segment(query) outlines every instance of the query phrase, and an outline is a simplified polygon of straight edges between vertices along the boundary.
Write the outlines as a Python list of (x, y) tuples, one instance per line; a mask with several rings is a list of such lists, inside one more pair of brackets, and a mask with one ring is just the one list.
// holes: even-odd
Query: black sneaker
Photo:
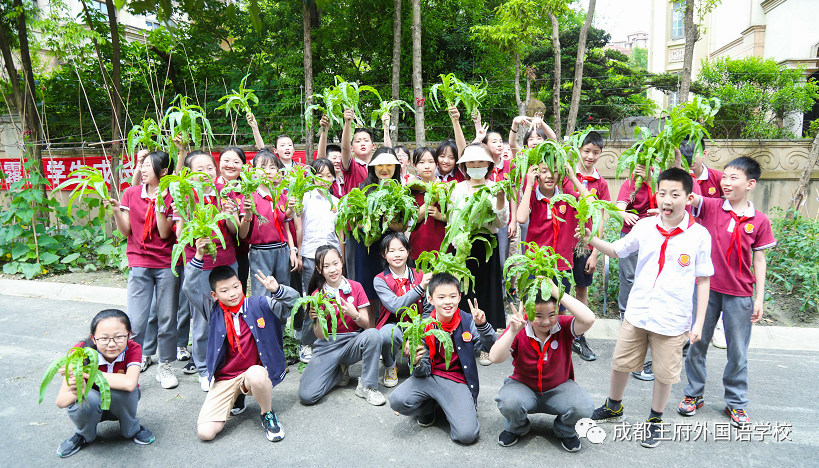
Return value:
[(690, 347), (690, 341), (687, 341), (683, 348), (682, 353), (682, 354), (684, 358), (687, 357)]
[(76, 433), (66, 440), (58, 447), (57, 453), (61, 458), (66, 458), (74, 454), (79, 451), (82, 447), (88, 443), (80, 434)]
[(569, 452), (575, 452), (581, 449), (581, 443), (579, 438), (577, 434), (570, 437), (561, 437), (561, 443), (564, 449)]
[(582, 359), (586, 361), (592, 361), (596, 360), (595, 354), (589, 347), (584, 335), (582, 335), (574, 340), (572, 346), (572, 350)]
[(530, 429), (530, 423), (527, 418), (526, 426), (524, 430), (521, 434), (514, 434), (506, 430), (505, 430), (499, 435), (498, 440), (499, 445), (506, 447), (514, 445), (518, 442), (519, 438), (529, 433)]
[(632, 376), (640, 380), (647, 381), (654, 381), (654, 375), (652, 369), (652, 361), (646, 361), (644, 364), (644, 369), (640, 372), (632, 372)]
[(622, 420), (623, 416), (624, 409), (624, 405), (621, 404), (619, 409), (615, 410), (611, 409), (608, 398), (603, 406), (595, 409), (591, 418), (591, 419), (595, 421), (608, 422), (618, 422)]
[(234, 416), (238, 415), (245, 411), (246, 407), (245, 394), (240, 394), (237, 398), (231, 410), (230, 409), (230, 414)]
[(436, 418), (434, 409), (431, 413), (424, 415), (418, 416), (417, 421), (420, 426), (425, 427), (429, 427), (435, 424)]
[(191, 375), (191, 374), (195, 374), (197, 373), (197, 369), (195, 364), (194, 364), (193, 360), (189, 360), (185, 365), (182, 370), (183, 370), (183, 373)]
[(136, 444), (142, 445), (146, 445), (150, 444), (154, 442), (155, 438), (152, 432), (141, 425), (139, 431), (134, 435), (133, 439)]
[(660, 443), (661, 432), (661, 428), (660, 424), (662, 421), (655, 418), (652, 418), (647, 421), (647, 424), (645, 430), (645, 436), (641, 443), (642, 446), (648, 448), (656, 448)]
[(277, 442), (283, 440), (284, 436), (284, 431), (279, 423), (275, 414), (272, 410), (266, 413), (261, 415), (262, 425), (266, 432), (266, 436), (270, 442)]

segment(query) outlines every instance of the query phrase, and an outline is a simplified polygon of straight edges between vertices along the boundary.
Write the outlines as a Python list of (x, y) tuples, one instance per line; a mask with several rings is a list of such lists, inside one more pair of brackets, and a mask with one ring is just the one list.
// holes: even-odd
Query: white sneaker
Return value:
[(177, 347), (177, 352), (176, 356), (178, 361), (187, 361), (191, 359), (191, 354), (186, 347)]
[(351, 379), (350, 380), (349, 370), (349, 366), (343, 365), (341, 365), (341, 369), (343, 374), (342, 379), (337, 386), (340, 387), (344, 387), (348, 385)]
[(726, 349), (727, 345), (724, 332), (723, 323), (722, 319), (720, 319), (717, 324), (714, 331), (712, 338), (711, 343), (714, 347), (721, 349)]
[(384, 396), (377, 389), (367, 388), (362, 385), (360, 378), (359, 379), (358, 385), (355, 391), (356, 396), (363, 398), (370, 404), (376, 406), (380, 406), (385, 404), (386, 400)]
[(172, 370), (169, 362), (161, 363), (160, 361), (157, 371), (156, 375), (156, 379), (164, 389), (170, 389), (178, 386), (178, 381), (174, 374)]
[(150, 367), (153, 362), (152, 363), (152, 358), (149, 356), (144, 356), (143, 354), (141, 362), (141, 372), (145, 372), (146, 371), (148, 367)]
[(309, 345), (300, 345), (300, 353), (299, 358), (301, 362), (306, 364), (309, 363), (312, 357), (313, 347)]
[(384, 380), (384, 386), (390, 388), (394, 387), (398, 385), (397, 363), (391, 367), (386, 369)]
[(480, 355), (479, 362), (482, 366), (488, 366), (492, 364), (492, 362), (489, 357), (489, 353), (485, 351), (482, 351)]
[(201, 390), (204, 392), (209, 392), (210, 386), (210, 381), (209, 376), (199, 376), (199, 381)]

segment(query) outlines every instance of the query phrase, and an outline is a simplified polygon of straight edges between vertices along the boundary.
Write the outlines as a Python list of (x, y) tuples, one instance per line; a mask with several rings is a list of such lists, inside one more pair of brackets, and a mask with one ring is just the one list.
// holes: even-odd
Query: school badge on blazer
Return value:
[(561, 214), (565, 214), (567, 209), (566, 207), (567, 205), (565, 204), (561, 204), (559, 207), (559, 211)]
[(710, 187), (708, 191), (709, 195), (714, 195), (716, 192), (716, 188), (714, 187)]
[(468, 331), (466, 331), (462, 333), (462, 338), (464, 342), (469, 342), (471, 341), (473, 337), (471, 333)]
[(754, 227), (751, 223), (745, 225), (744, 229), (746, 233), (751, 234), (753, 233)]
[(593, 187), (594, 188), (591, 188), (590, 192), (595, 195), (597, 195), (597, 189)]
[(690, 256), (686, 254), (681, 254), (679, 258), (678, 257), (678, 262), (681, 266), (686, 267), (690, 265)]
[(261, 317), (257, 319), (257, 324), (259, 328), (264, 328), (265, 326), (265, 321), (263, 317)]

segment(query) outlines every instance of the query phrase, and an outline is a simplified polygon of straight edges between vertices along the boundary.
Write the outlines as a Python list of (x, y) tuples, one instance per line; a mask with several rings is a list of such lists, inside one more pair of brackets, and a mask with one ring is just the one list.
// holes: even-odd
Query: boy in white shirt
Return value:
[[(641, 370), (647, 349), (651, 347), (655, 377), (651, 410), (641, 445), (652, 448), (659, 444), (663, 411), (668, 401), (673, 383), (679, 382), (683, 362), (682, 349), (688, 339), (693, 344), (699, 340), (702, 332), (710, 286), (710, 277), (714, 272), (711, 256), (711, 237), (705, 228), (694, 221), (686, 211), (686, 206), (693, 202), (693, 180), (685, 170), (673, 168), (661, 173), (658, 180), (657, 201), (660, 215), (639, 220), (630, 233), (612, 244), (595, 237), (590, 230), (584, 229), (589, 244), (610, 257), (619, 258), (637, 251), (638, 255), (634, 281), (612, 359), (612, 369), (609, 396), (604, 405), (594, 411), (591, 419), (601, 421), (620, 421), (623, 415), (622, 399), (628, 380), (629, 372)], [(692, 329), (691, 316), (695, 279), (698, 303), (696, 319)]]

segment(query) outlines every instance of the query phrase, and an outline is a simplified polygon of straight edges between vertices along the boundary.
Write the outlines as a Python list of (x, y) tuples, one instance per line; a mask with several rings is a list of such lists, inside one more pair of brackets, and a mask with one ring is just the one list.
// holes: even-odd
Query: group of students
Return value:
[[(98, 348), (101, 368), (112, 387), (112, 408), (101, 411), (98, 392), (83, 405), (76, 404), (76, 382), (64, 383), (56, 404), (66, 409), (78, 430), (57, 449), (60, 457), (70, 456), (96, 437), (96, 424), (103, 419), (119, 419), (122, 435), (144, 444), (154, 439), (136, 417), (139, 373), (150, 365), (149, 326), (152, 309), (157, 317), (158, 381), (164, 389), (179, 385), (169, 363), (190, 358), (184, 370), (199, 374), (201, 390), (208, 392), (196, 423), (200, 439), (213, 440), (229, 418), (245, 411), (247, 394), (256, 398), (267, 439), (280, 442), (285, 433), (272, 408), (272, 390), (288, 372), (283, 349), (284, 325), (297, 298), (320, 291), (339, 302), (336, 338), (326, 336), (314, 309), (305, 312), (298, 335), (305, 367), (297, 393), (303, 405), (315, 404), (332, 389), (350, 384), (349, 365), (362, 362), (355, 394), (376, 407), (388, 403), (395, 412), (416, 417), (420, 426), (434, 425), (438, 408), (445, 414), (453, 441), (470, 444), (478, 437), (477, 400), (480, 380), (476, 364), (500, 363), (512, 355), (514, 369), (495, 399), (507, 425), (497, 442), (508, 447), (529, 431), (529, 414), (556, 414), (554, 431), (568, 452), (581, 449), (575, 425), (579, 419), (619, 420), (623, 414), (622, 399), (629, 372), (642, 373), (647, 350), (651, 349), (655, 389), (644, 446), (658, 445), (662, 416), (673, 384), (679, 382), (685, 346), (688, 383), (677, 411), (690, 417), (703, 405), (706, 348), (722, 314), (729, 358), (724, 376), (726, 411), (735, 425), (747, 424), (747, 351), (752, 324), (762, 318), (765, 272), (764, 250), (775, 245), (769, 221), (747, 198), (760, 176), (760, 165), (746, 156), (731, 161), (722, 174), (701, 164), (704, 154), (693, 154), (693, 145), (682, 145), (674, 168), (661, 172), (656, 195), (646, 183), (635, 190), (634, 179), (646, 175), (643, 167), (622, 187), (617, 201), (625, 220), (620, 240), (610, 244), (577, 222), (576, 214), (567, 202), (549, 203), (557, 193), (610, 199), (608, 185), (594, 167), (603, 150), (603, 139), (594, 131), (582, 142), (580, 163), (562, 178), (543, 164), (531, 167), (521, 194), (499, 194), (493, 201), (494, 219), (483, 225), (478, 236), (499, 241), (488, 257), (482, 242), (475, 242), (467, 264), (475, 279), (474, 292), (464, 293), (458, 280), (448, 273), (425, 274), (413, 266), (420, 252), (441, 249), (447, 218), (441, 206), (425, 206), (423, 192), (412, 190), (420, 211), (416, 226), (393, 222), (370, 249), (350, 236), (338, 238), (334, 220), (338, 201), (352, 190), (388, 179), (405, 184), (410, 180), (455, 182), (449, 204), (456, 208), (480, 187), (506, 179), (517, 147), (517, 131), (528, 124), (523, 143), (530, 148), (555, 135), (540, 116), (514, 118), (507, 141), (475, 118), (476, 140), (467, 145), (455, 107), (449, 109), (456, 139), (413, 151), (390, 147), (387, 115), (384, 120), (385, 145), (374, 152), (372, 131), (352, 128), (353, 111), (346, 109), (340, 147), (328, 144), (329, 120), (323, 117), (317, 159), (307, 168), (293, 162), (294, 147), (290, 137), (278, 136), (274, 151), (266, 149), (251, 114), (247, 117), (260, 148), (252, 163), (274, 183), (282, 170), (311, 170), (333, 195), (317, 190), (304, 196), (302, 215), (296, 216), (293, 199), (285, 192), (275, 201), (263, 184), (250, 202), (237, 195), (196, 194), (234, 219), (220, 224), (227, 244), (217, 246), (215, 260), (205, 253), (213, 240), (203, 237), (187, 248), (185, 266), (171, 265), (171, 249), (184, 220), (168, 194), (158, 194), (159, 179), (173, 169), (166, 152), (140, 153), (134, 184), (119, 199), (105, 201), (114, 208), (116, 225), (128, 241), (128, 313), (106, 310), (96, 316), (84, 345)], [(613, 356), (609, 398), (596, 410), (588, 393), (575, 383), (572, 350), (588, 361), (595, 358), (583, 336), (596, 320), (586, 303), (599, 253), (620, 259), (620, 306), (622, 325)], [(553, 281), (551, 297), (536, 297), (533, 321), (512, 296), (510, 317), (505, 313), (501, 265), (521, 240), (551, 246), (566, 259), (558, 269), (574, 271), (575, 296), (559, 293)], [(180, 150), (179, 165), (207, 174), (217, 192), (238, 176), (247, 159), (240, 148), (228, 147), (216, 161), (208, 152)], [(437, 320), (455, 344), (450, 358), (434, 335), (426, 338), (416, 350), (402, 345), (399, 310), (412, 305)], [(578, 257), (572, 248), (582, 235), (593, 249), (588, 256)], [(414, 355), (409, 378), (399, 385), (398, 366)], [(379, 360), (385, 364), (383, 386), (396, 387), (387, 400), (379, 390)], [(694, 174), (679, 168), (685, 156)], [(192, 358), (185, 345), (191, 336)], [(251, 297), (245, 297), (249, 276)]]

